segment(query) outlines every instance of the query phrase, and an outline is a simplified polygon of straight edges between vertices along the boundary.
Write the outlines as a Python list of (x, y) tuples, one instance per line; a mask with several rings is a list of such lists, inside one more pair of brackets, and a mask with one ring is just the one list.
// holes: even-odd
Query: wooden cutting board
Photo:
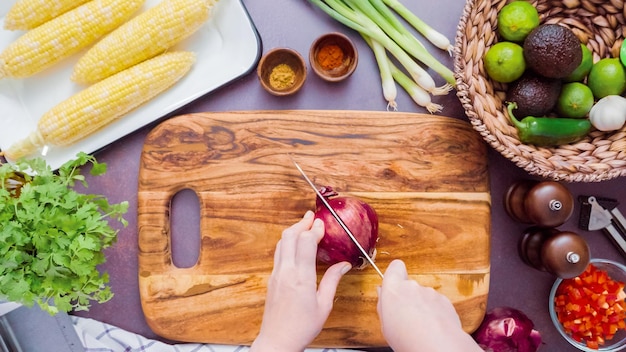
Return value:
[[(358, 196), (373, 206), (379, 215), (380, 227), (377, 263), (383, 271), (392, 259), (399, 258), (405, 261), (411, 277), (424, 285), (432, 286), (451, 300), (460, 316), (465, 330), (470, 332), (477, 328), (485, 314), (490, 276), (490, 197), (485, 143), (467, 122), (452, 118), (413, 113), (350, 111), (253, 111), (247, 112), (201, 113), (174, 117), (160, 124), (147, 136), (141, 158), (138, 199), (140, 298), (147, 322), (153, 331), (163, 337), (178, 341), (229, 344), (250, 344), (258, 333), (262, 317), (267, 281), (272, 269), (274, 248), (283, 229), (298, 221), (305, 212), (315, 207), (315, 196), (293, 165), (291, 157), (296, 160), (318, 186), (330, 185), (341, 194)], [(376, 311), (376, 288), (382, 281), (371, 267), (360, 271), (352, 270), (340, 281), (333, 310), (323, 330), (311, 346), (326, 347), (354, 347), (385, 346)], [(199, 225), (201, 240), (199, 258), (195, 266), (180, 269), (173, 265), (171, 252), (170, 207), (173, 196), (185, 189), (192, 189), (199, 198), (201, 219)], [(317, 271), (321, 275), (326, 268), (320, 264)]]

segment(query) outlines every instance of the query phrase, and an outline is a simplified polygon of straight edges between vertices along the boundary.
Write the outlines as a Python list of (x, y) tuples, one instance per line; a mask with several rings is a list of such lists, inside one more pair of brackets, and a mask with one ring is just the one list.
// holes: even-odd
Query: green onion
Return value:
[[(414, 92), (416, 85), (420, 92), (424, 91), (433, 95), (447, 94), (455, 84), (455, 78), (453, 72), (434, 57), (427, 49), (400, 21), (390, 7), (381, 0), (308, 0), (337, 21), (358, 32), (365, 38), (375, 55), (383, 83), (383, 93), (389, 104), (388, 108), (395, 108), (395, 86), (392, 81), (397, 81), (408, 91)], [(444, 78), (447, 83), (441, 87), (437, 87), (433, 78), (419, 63), (430, 68)], [(394, 71), (400, 71), (387, 56), (387, 52), (392, 55), (407, 73), (394, 74)], [(391, 2), (394, 6), (394, 10), (403, 16), (409, 11), (403, 6)], [(426, 99), (418, 99), (431, 113), (441, 110), (426, 103)], [(434, 29), (422, 23), (420, 28), (433, 37)], [(412, 17), (412, 25), (419, 23)], [(444, 41), (440, 40), (441, 46)]]
[(413, 81), (399, 69), (395, 65), (391, 64), (391, 69), (393, 78), (401, 85), (413, 100), (417, 104), (426, 108), (428, 112), (433, 113), (439, 112), (444, 108), (439, 104), (433, 103), (429, 94), (422, 88)]
[[(394, 25), (389, 22), (389, 16), (385, 16), (379, 12), (376, 7), (373, 6), (371, 1), (376, 0), (344, 0), (343, 2), (349, 4), (355, 10), (359, 11), (366, 16), (369, 21), (364, 23), (372, 27), (378, 26), (388, 38), (390, 38), (401, 47), (401, 49), (431, 68), (442, 76), (448, 83), (453, 84), (455, 83), (453, 72), (440, 62), (425, 48), (423, 44), (404, 27), (399, 25)], [(339, 0), (327, 0), (326, 3), (335, 2)], [(428, 90), (430, 88), (422, 86)]]
[(388, 103), (387, 110), (397, 111), (397, 104), (395, 100), (397, 93), (395, 82), (391, 70), (391, 64), (386, 54), (384, 47), (379, 43), (364, 35), (362, 35), (367, 44), (371, 47), (378, 65), (380, 73), (382, 84), (383, 96)]
[(443, 50), (448, 51), (450, 55), (452, 55), (453, 47), (448, 38), (430, 26), (418, 17), (397, 0), (374, 0), (374, 3), (382, 1), (389, 7), (391, 8), (401, 16), (426, 38), (434, 45)]
[(410, 55), (393, 40), (373, 21), (363, 13), (353, 9), (340, 0), (326, 0), (325, 3), (320, 0), (310, 0), (316, 4), (335, 19), (378, 42), (386, 48), (404, 67), (415, 81), (418, 84), (428, 91), (438, 95), (438, 90), (433, 79), (417, 62), (412, 59)]

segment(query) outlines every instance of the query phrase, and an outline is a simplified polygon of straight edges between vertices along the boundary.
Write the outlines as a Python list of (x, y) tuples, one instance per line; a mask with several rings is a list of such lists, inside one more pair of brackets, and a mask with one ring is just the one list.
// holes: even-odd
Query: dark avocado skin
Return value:
[(522, 77), (509, 85), (506, 97), (506, 101), (511, 102), (516, 102), (518, 107), (515, 111), (515, 116), (519, 119), (529, 116), (533, 116), (538, 117), (545, 116), (552, 111), (557, 102), (560, 92), (562, 84), (561, 80), (540, 76), (528, 70)]
[(528, 67), (543, 76), (551, 78), (565, 78), (570, 74), (578, 67), (582, 60), (582, 52), (580, 46), (580, 41), (571, 30), (563, 26), (556, 24), (544, 24), (535, 28), (525, 39), (523, 45), (524, 57)]

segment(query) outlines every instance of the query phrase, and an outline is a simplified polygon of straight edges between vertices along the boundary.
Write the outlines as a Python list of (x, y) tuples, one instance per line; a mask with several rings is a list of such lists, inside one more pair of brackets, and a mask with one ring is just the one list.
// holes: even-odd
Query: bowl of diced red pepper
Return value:
[(570, 344), (583, 351), (619, 351), (626, 348), (626, 294), (624, 290), (626, 279), (626, 266), (620, 263), (604, 259), (591, 259), (589, 265), (581, 275), (568, 279), (557, 279), (554, 284), (550, 293), (549, 309), (551, 318), (555, 326), (560, 333)]

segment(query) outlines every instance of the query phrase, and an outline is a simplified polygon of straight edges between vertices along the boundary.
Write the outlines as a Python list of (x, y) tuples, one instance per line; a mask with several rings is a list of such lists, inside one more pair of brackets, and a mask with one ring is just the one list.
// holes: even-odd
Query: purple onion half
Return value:
[(540, 333), (534, 329), (534, 323), (522, 312), (514, 308), (508, 307), (498, 307), (488, 311), (478, 329), (472, 335), (478, 344), (487, 352), (536, 352), (541, 344), (542, 341)]

